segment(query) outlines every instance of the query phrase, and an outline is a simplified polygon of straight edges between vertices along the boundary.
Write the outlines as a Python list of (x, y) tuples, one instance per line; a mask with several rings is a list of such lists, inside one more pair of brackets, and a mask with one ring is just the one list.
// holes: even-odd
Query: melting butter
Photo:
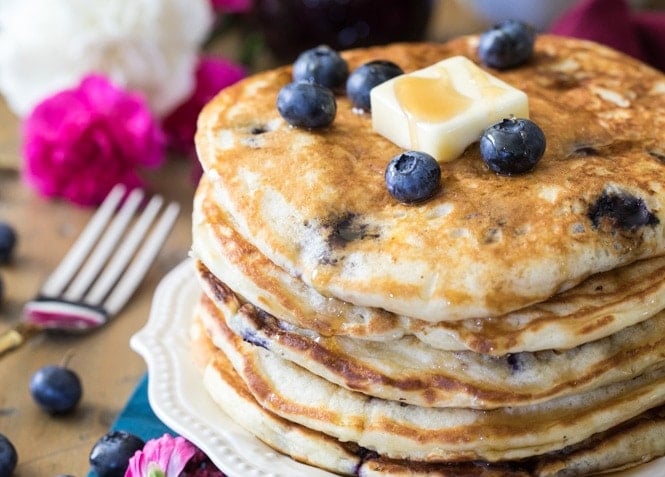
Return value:
[(370, 94), (373, 129), (403, 148), (419, 150), (430, 154), (443, 163), (455, 159), (471, 144), (479, 139), (484, 129), (510, 116), (528, 117), (528, 99), (526, 94), (483, 70), (466, 57), (456, 56), (442, 61), (426, 68), (394, 78), (372, 89)]

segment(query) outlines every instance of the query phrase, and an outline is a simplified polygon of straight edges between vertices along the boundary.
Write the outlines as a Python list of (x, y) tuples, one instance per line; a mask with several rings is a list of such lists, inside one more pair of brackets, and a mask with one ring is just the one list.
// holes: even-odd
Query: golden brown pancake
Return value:
[[(574, 394), (633, 377), (665, 364), (665, 311), (646, 321), (624, 329), (612, 336), (564, 351), (524, 352), (495, 357), (469, 351), (444, 351), (433, 348), (410, 336), (395, 340), (375, 342), (344, 337), (324, 337), (310, 330), (295, 327), (281, 321), (235, 296), (231, 308), (217, 300), (226, 316), (226, 323), (240, 338), (258, 343), (275, 354), (343, 387), (372, 396), (427, 407), (463, 407), (485, 409), (532, 404)], [(214, 287), (227, 301), (235, 294), (221, 283)]]
[[(278, 90), (292, 79), (290, 66), (260, 73), (222, 91), (200, 114), (196, 139), (198, 153), (219, 205), (231, 216), (235, 230), (273, 262), (320, 293), (357, 305), (380, 308), (405, 316), (435, 322), (498, 316), (541, 301), (572, 287), (590, 275), (665, 253), (665, 75), (624, 55), (594, 43), (543, 35), (537, 38), (533, 58), (521, 67), (491, 73), (528, 94), (531, 118), (542, 128), (548, 141), (544, 156), (532, 172), (514, 177), (499, 176), (489, 171), (473, 144), (457, 159), (442, 165), (442, 187), (432, 199), (414, 206), (397, 203), (386, 191), (383, 174), (389, 160), (402, 150), (372, 130), (370, 115), (355, 112), (345, 95), (337, 96), (337, 117), (331, 126), (321, 131), (290, 127), (279, 115), (275, 106)], [(351, 70), (369, 60), (388, 59), (410, 72), (454, 55), (464, 55), (476, 62), (476, 35), (441, 44), (401, 44), (345, 52)], [(616, 204), (629, 204), (619, 213)]]
[(496, 356), (519, 352), (570, 348), (605, 337), (626, 327), (647, 319), (665, 307), (665, 257), (642, 260), (629, 265), (594, 275), (575, 287), (540, 303), (494, 318), (478, 318), (448, 322), (433, 323), (394, 314), (381, 309), (357, 306), (334, 298), (324, 296), (275, 265), (244, 239), (232, 226), (229, 218), (212, 197), (209, 183), (204, 176), (195, 195), (193, 219), (193, 254), (206, 265), (213, 282), (217, 276), (248, 301), (282, 320), (302, 328), (310, 329), (324, 336), (340, 335), (375, 341), (393, 340), (412, 334), (430, 346), (445, 350), (470, 350)]
[(332, 436), (342, 441), (352, 441), (389, 458), (433, 462), (484, 460), (490, 461), (515, 460), (560, 450), (568, 446), (577, 444), (597, 433), (603, 432), (665, 402), (665, 368), (656, 369), (630, 379), (576, 394), (532, 405), (484, 410), (465, 408), (426, 408), (378, 398), (347, 390), (279, 357), (265, 348), (261, 340), (250, 337), (245, 341), (230, 330), (225, 321), (232, 305), (226, 310), (220, 310), (211, 302), (204, 302), (205, 306), (200, 316), (214, 343), (227, 357), (256, 400), (268, 410), (288, 420)]
[[(477, 143), (469, 146), (457, 159), (441, 164), (441, 186), (431, 199), (414, 205), (399, 204), (385, 189), (385, 166), (402, 149), (372, 130), (371, 113), (354, 110), (345, 94), (338, 94), (336, 120), (327, 128), (311, 130), (289, 126), (275, 109), (278, 90), (292, 80), (290, 65), (260, 73), (220, 92), (200, 114), (195, 144), (205, 172), (194, 201), (192, 249), (204, 293), (196, 313), (210, 338), (199, 348), (210, 355), (203, 378), (205, 387), (222, 408), (254, 434), (293, 458), (343, 474), (411, 476), (429, 475), (512, 476), (583, 475), (630, 467), (665, 453), (665, 348), (663, 340), (665, 293), (665, 75), (611, 49), (586, 41), (539, 35), (532, 58), (518, 68), (490, 72), (528, 95), (531, 119), (543, 129), (548, 144), (543, 158), (531, 172), (510, 177), (493, 174), (481, 159)], [(409, 72), (460, 54), (477, 63), (477, 35), (441, 44), (397, 44), (343, 52), (351, 70), (370, 60), (390, 60)]]
[(387, 458), (350, 442), (341, 442), (329, 436), (278, 416), (259, 404), (224, 353), (215, 346), (205, 328), (206, 315), (219, 313), (210, 300), (203, 297), (196, 311), (191, 333), (193, 346), (208, 357), (203, 363), (205, 384), (210, 394), (225, 412), (242, 426), (272, 447), (296, 459), (343, 475), (374, 476), (430, 476), (449, 477), (462, 475), (472, 477), (512, 477), (570, 475), (587, 475), (632, 467), (662, 454), (665, 443), (665, 414), (661, 408), (655, 408), (623, 424), (592, 436), (585, 441), (558, 451), (540, 455), (527, 459), (494, 463), (478, 461), (431, 463)]

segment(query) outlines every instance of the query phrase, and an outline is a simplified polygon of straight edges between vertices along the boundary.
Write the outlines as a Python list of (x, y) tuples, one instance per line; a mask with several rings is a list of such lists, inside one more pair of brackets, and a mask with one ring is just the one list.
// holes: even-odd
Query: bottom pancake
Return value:
[(407, 476), (416, 477), (424, 476), (443, 477), (461, 476), (476, 477), (495, 477), (560, 476), (587, 475), (634, 466), (665, 453), (665, 409), (659, 408), (648, 411), (632, 420), (561, 451), (513, 462), (493, 463), (478, 461), (434, 464), (386, 458), (350, 442), (343, 443), (325, 434), (287, 420), (267, 410), (257, 402), (224, 353), (215, 347), (199, 319), (209, 305), (205, 304), (197, 309), (197, 317), (191, 329), (192, 348), (204, 370), (204, 382), (208, 391), (224, 412), (240, 425), (271, 447), (299, 461), (343, 475), (355, 475), (363, 477)]

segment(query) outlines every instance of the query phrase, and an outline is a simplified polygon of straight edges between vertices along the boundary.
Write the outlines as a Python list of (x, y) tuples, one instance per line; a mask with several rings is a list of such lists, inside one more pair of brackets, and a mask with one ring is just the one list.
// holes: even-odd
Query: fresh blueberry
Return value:
[(441, 174), (440, 166), (433, 156), (419, 151), (406, 151), (395, 156), (388, 165), (385, 172), (385, 182), (389, 193), (400, 202), (413, 203), (422, 201), (432, 196), (439, 186)]
[(280, 91), (277, 100), (277, 108), (281, 116), (290, 124), (297, 127), (312, 128), (321, 128), (330, 125), (335, 118), (337, 107), (334, 95), (330, 89), (314, 83), (300, 82), (296, 82), (285, 85)]
[(506, 20), (494, 26), (485, 32), (480, 36), (478, 48), (478, 55), (481, 62), (487, 66), (499, 69), (506, 69), (518, 66), (526, 62), (532, 56), (535, 39), (535, 32), (534, 28), (523, 22), (512, 20)]
[(89, 457), (89, 464), (98, 477), (123, 477), (128, 466), (130, 458), (134, 455), (136, 451), (142, 449), (146, 443), (140, 437), (125, 431), (111, 431), (100, 438), (92, 447)]
[(539, 126), (529, 119), (511, 118), (502, 121), (486, 129), (480, 138), (480, 152), (483, 160), (491, 170), (501, 175), (514, 175), (523, 173), (531, 170), (541, 158), (546, 148), (546, 141), (544, 133)]
[(298, 82), (303, 81), (316, 83), (333, 90), (343, 88), (345, 82), (349, 73), (348, 66), (345, 60), (334, 50), (325, 44), (317, 47), (307, 50), (300, 54), (294, 63), (292, 73), (294, 82)]
[(364, 64), (354, 70), (349, 76), (346, 83), (346, 93), (355, 108), (365, 111), (371, 111), (370, 90), (376, 86), (392, 78), (405, 73), (399, 66), (392, 62), (384, 60), (376, 60)]
[(11, 257), (17, 241), (16, 234), (14, 230), (8, 223), (4, 222), (0, 222), (0, 263), (6, 263), (10, 261)]
[(63, 366), (53, 365), (47, 365), (36, 371), (31, 378), (29, 386), (31, 394), (36, 403), (49, 413), (54, 414), (66, 413), (74, 409), (82, 395), (82, 387), (79, 377), (71, 370)]
[(0, 476), (5, 477), (10, 477), (15, 469), (18, 461), (18, 456), (15, 448), (9, 439), (0, 433)]

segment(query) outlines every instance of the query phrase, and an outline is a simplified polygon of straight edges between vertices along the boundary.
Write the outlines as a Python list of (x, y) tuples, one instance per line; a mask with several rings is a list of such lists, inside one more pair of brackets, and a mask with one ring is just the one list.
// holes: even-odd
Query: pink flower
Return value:
[(207, 56), (200, 58), (195, 75), (195, 90), (189, 98), (164, 119), (163, 127), (167, 135), (169, 147), (182, 154), (194, 156), (194, 136), (196, 129), (197, 118), (204, 105), (208, 102), (222, 89), (242, 79), (246, 74), (245, 69), (239, 65), (218, 57)]
[(211, 0), (211, 4), (216, 11), (226, 12), (233, 13), (242, 13), (246, 12), (250, 10), (252, 6), (252, 0)]
[(122, 183), (131, 188), (143, 185), (138, 169), (142, 167), (157, 168), (164, 160), (164, 135), (141, 96), (123, 90), (113, 85), (103, 76), (91, 75), (84, 78), (76, 88), (64, 90), (44, 100), (35, 107), (25, 120), (23, 126), (23, 146), (24, 164), (23, 173), (25, 180), (41, 194), (47, 197), (61, 197), (79, 205), (90, 206), (99, 204), (116, 183)]
[(128, 467), (125, 473), (125, 477), (178, 477), (185, 467), (187, 463), (197, 452), (197, 448), (190, 442), (181, 436), (175, 437), (165, 433), (161, 438), (148, 440), (142, 450), (137, 451), (130, 459)]

